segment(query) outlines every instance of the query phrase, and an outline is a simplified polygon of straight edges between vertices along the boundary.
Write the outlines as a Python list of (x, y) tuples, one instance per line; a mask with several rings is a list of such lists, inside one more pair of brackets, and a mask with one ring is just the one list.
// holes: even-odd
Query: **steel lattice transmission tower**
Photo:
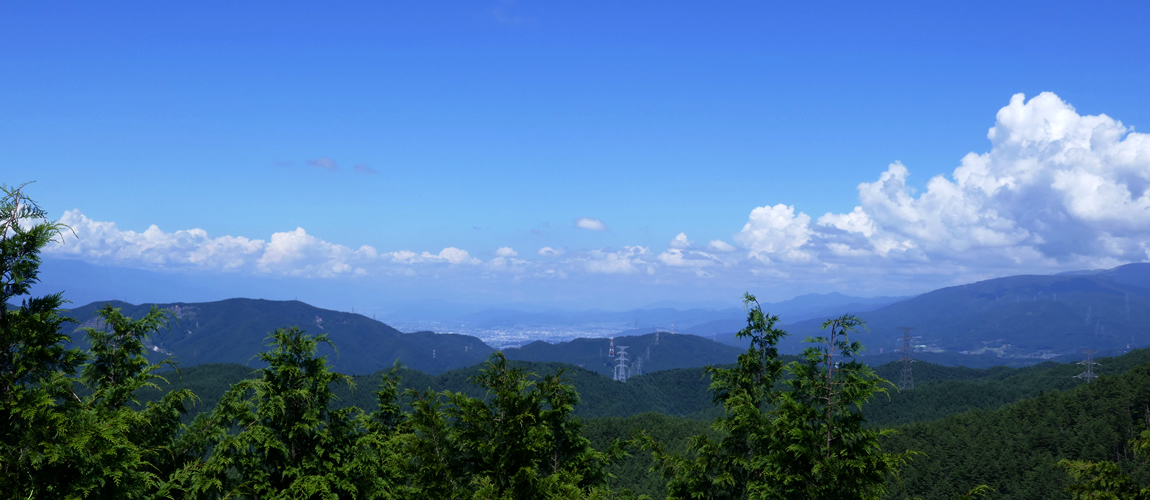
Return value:
[(619, 346), (615, 349), (617, 350), (617, 355), (615, 358), (616, 364), (614, 368), (614, 380), (622, 382), (626, 382), (628, 375), (627, 362), (628, 360), (626, 352), (627, 346)]
[(1085, 371), (1075, 376), (1075, 378), (1085, 379), (1087, 383), (1090, 383), (1093, 379), (1099, 377), (1094, 372), (1093, 367), (1099, 364), (1093, 360), (1093, 355), (1099, 351), (1096, 349), (1079, 349), (1079, 351), (1086, 355), (1086, 359), (1077, 364), (1085, 366)]
[(904, 334), (900, 338), (901, 344), (896, 350), (902, 351), (902, 359), (903, 366), (898, 387), (900, 391), (908, 390), (912, 390), (914, 386), (911, 364), (913, 361), (910, 355), (913, 350), (912, 341), (917, 337), (912, 337), (909, 332), (916, 327), (899, 327), (898, 329), (902, 330)]

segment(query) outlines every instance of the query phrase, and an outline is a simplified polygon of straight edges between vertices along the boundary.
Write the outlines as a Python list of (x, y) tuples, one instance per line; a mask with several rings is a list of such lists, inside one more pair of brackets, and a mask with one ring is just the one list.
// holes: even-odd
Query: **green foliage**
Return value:
[(318, 344), (328, 342), (326, 335), (307, 336), (298, 328), (276, 329), (270, 336), (272, 351), (259, 354), (268, 367), (259, 371), (260, 378), (238, 383), (224, 396), (211, 414), (203, 416), (195, 426), (235, 429), (219, 437), (203, 467), (190, 479), (189, 490), (211, 496), (227, 497), (241, 495), (263, 498), (333, 499), (354, 497), (371, 498), (379, 496), (377, 491), (364, 491), (344, 472), (357, 466), (354, 449), (358, 436), (354, 409), (330, 410), (333, 383), (349, 383), (349, 377), (330, 371), (324, 357), (316, 356)]
[(413, 471), (416, 483), (428, 498), (461, 498), (474, 489), (474, 498), (574, 498), (593, 493), (606, 479), (604, 468), (614, 454), (595, 451), (581, 432), (581, 425), (572, 415), (579, 396), (564, 380), (562, 371), (535, 381), (523, 370), (509, 366), (507, 359), (497, 352), (473, 381), (487, 392), (487, 397), (481, 399), (458, 393), (409, 392), (415, 408), (410, 421), (417, 440)]
[[(1137, 481), (1119, 463), (1108, 461), (1071, 460), (1063, 459), (1058, 462), (1058, 466), (1067, 472), (1072, 482), (1065, 488), (1073, 500), (1137, 500), (1150, 499), (1150, 486), (1140, 487)], [(1150, 457), (1150, 430), (1142, 432), (1139, 437), (1131, 441), (1131, 447), (1137, 458), (1143, 461)]]
[(1069, 482), (1068, 473), (1057, 465), (1061, 459), (1098, 461), (1119, 459), (1123, 469), (1142, 485), (1150, 479), (1145, 468), (1132, 467), (1136, 462), (1128, 440), (1145, 428), (1144, 411), (1150, 404), (1150, 365), (1145, 363), (1118, 375), (1103, 376), (1089, 384), (1082, 383), (1069, 391), (1051, 391), (995, 409), (969, 411), (937, 420), (902, 426), (897, 434), (884, 438), (883, 446), (896, 449), (912, 449), (922, 452), (890, 487), (890, 500), (917, 496), (927, 499), (951, 499), (967, 491), (972, 484), (985, 484), (997, 490), (996, 499), (1070, 499), (1064, 489)]
[(71, 380), (65, 375), (75, 371), (86, 358), (77, 350), (62, 347), (67, 336), (60, 333), (60, 325), (68, 319), (60, 313), (64, 300), (60, 294), (34, 298), (23, 298), (19, 309), (11, 310), (7, 306), (13, 298), (28, 295), (29, 287), (38, 281), (39, 250), (62, 232), (64, 226), (58, 223), (46, 222), (47, 214), (23, 193), (23, 187), (0, 186), (4, 193), (0, 203), (0, 302), (5, 306), (0, 309), (0, 490), (21, 496), (38, 492), (53, 476), (52, 464), (56, 461), (49, 446), (68, 430), (66, 417), (58, 407), (58, 400), (71, 397)]
[[(143, 356), (142, 339), (161, 324), (164, 316), (155, 309), (142, 320), (131, 320), (109, 306), (98, 312), (106, 327), (85, 329), (92, 348), (87, 354), (63, 347), (68, 338), (59, 330), (67, 319), (62, 315), (60, 294), (24, 299), (19, 310), (0, 309), (0, 485), (0, 490), (23, 497), (44, 498), (145, 498), (160, 490), (182, 458), (173, 451), (184, 401), (191, 396), (185, 391), (173, 391), (142, 408), (135, 404), (134, 394), (138, 389), (158, 387), (152, 383), (158, 365), (149, 363)], [(0, 204), (0, 298), (6, 305), (11, 298), (28, 294), (29, 286), (37, 281), (40, 250), (65, 227), (45, 220), (47, 215), (17, 188), (3, 187), (5, 195)]]
[(850, 359), (862, 348), (847, 335), (862, 324), (857, 318), (847, 315), (824, 323), (829, 335), (808, 340), (812, 345), (803, 351), (802, 362), (782, 363), (776, 345), (787, 334), (774, 326), (779, 318), (765, 314), (753, 296), (744, 296), (748, 311), (747, 327), (737, 334), (750, 339), (750, 349), (739, 358), (737, 367), (726, 369), (712, 368), (714, 398), (726, 411), (713, 425), (722, 436), (718, 441), (702, 434), (691, 439), (687, 456), (666, 452), (658, 442), (648, 439), (646, 446), (652, 450), (668, 483), (668, 498), (846, 499), (878, 498), (885, 490), (885, 479), (907, 461), (907, 454), (882, 453), (878, 438), (890, 432), (866, 428), (861, 405), (881, 391), (881, 380), (867, 367)]

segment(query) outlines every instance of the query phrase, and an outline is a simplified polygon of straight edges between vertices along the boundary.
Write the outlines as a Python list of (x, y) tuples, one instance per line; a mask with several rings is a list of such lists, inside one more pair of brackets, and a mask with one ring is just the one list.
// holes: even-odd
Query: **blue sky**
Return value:
[[(1144, 63), (1146, 3), (970, 3), (942, 6), (914, 3), (619, 3), (491, 2), (291, 4), (283, 3), (46, 3), (1, 5), (0, 180), (10, 185), (35, 180), (30, 192), (49, 212), (73, 224), (80, 238), (49, 250), (49, 257), (210, 279), (293, 280), (289, 288), (378, 290), (380, 299), (440, 297), (497, 304), (526, 302), (621, 308), (658, 300), (731, 300), (747, 289), (774, 300), (814, 291), (894, 296), (1005, 274), (1048, 272), (1147, 260), (1143, 186), (1150, 177), (1150, 144), (1137, 130), (1150, 127), (1150, 65)], [(982, 167), (963, 161), (967, 154), (987, 155)], [(927, 185), (936, 175), (956, 186)], [(998, 143), (987, 138), (992, 126), (1001, 130)]]

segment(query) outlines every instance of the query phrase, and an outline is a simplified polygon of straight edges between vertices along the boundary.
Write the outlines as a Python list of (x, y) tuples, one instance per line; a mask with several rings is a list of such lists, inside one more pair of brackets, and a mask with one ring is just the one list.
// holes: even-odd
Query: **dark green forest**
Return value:
[(157, 306), (133, 316), (110, 304), (98, 310), (96, 322), (83, 322), (84, 343), (73, 343), (62, 295), (29, 296), (29, 287), (37, 281), (41, 249), (68, 228), (53, 222), (18, 188), (5, 187), (0, 207), (0, 301), (20, 306), (0, 308), (0, 489), (8, 498), (418, 498), (652, 498), (757, 499), (1150, 498), (1150, 429), (1150, 353), (1143, 350), (1101, 360), (1100, 377), (1088, 384), (1074, 377), (1082, 367), (1051, 362), (1025, 368), (969, 369), (916, 363), (916, 388), (899, 392), (887, 380), (898, 377), (897, 365), (871, 366), (860, 362), (866, 325), (850, 314), (827, 320), (799, 356), (781, 356), (778, 347), (787, 334), (750, 293), (745, 296), (746, 326), (738, 335), (748, 346), (734, 364), (653, 372), (619, 383), (586, 369), (561, 364), (512, 361), (495, 352), (482, 364), (431, 375), (401, 366), (361, 377), (338, 373), (328, 359), (335, 342), (329, 335), (286, 326), (269, 331), (264, 343), (248, 355), (259, 360), (256, 369), (230, 363), (183, 368), (147, 357), (148, 339), (178, 318)]

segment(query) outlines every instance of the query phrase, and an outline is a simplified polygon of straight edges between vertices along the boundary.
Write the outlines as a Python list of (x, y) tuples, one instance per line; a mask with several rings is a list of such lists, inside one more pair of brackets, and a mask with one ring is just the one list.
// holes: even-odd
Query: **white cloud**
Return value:
[(367, 275), (375, 271), (394, 275), (393, 264), (475, 264), (480, 263), (465, 250), (453, 247), (444, 248), (437, 254), (402, 251), (381, 253), (371, 246), (362, 246), (357, 249), (324, 241), (309, 234), (302, 227), (291, 231), (273, 233), (268, 241), (234, 236), (209, 237), (203, 229), (180, 230), (168, 234), (155, 225), (142, 232), (120, 230), (115, 223), (94, 221), (77, 210), (68, 210), (60, 219), (75, 232), (67, 232), (64, 238), (46, 247), (45, 253), (112, 265), (169, 270), (187, 269), (310, 277), (333, 277), (343, 275)]
[(426, 252), (422, 253), (425, 258), (436, 258), (444, 260), (452, 264), (462, 264), (466, 263), (471, 264), (476, 264), (480, 262), (479, 260), (471, 257), (467, 251), (453, 247), (446, 247), (437, 255), (433, 256)]
[[(1150, 259), (1150, 136), (1135, 132), (1107, 115), (1083, 116), (1052, 93), (1043, 93), (1028, 101), (1021, 94), (1013, 96), (988, 133), (991, 144), (989, 152), (967, 154), (949, 175), (935, 175), (920, 193), (908, 185), (910, 169), (896, 161), (873, 181), (858, 184), (859, 204), (848, 213), (826, 213), (813, 225), (809, 217), (792, 206), (778, 205), (755, 208), (735, 240), (748, 250), (748, 255), (788, 272), (824, 270), (865, 272), (899, 266), (902, 273), (962, 272), (977, 275), (1103, 267)], [(717, 252), (726, 244), (712, 244), (708, 247)], [(667, 262), (678, 262), (670, 252)]]
[(597, 219), (585, 217), (582, 217), (575, 219), (574, 225), (579, 228), (597, 231), (603, 231), (608, 229), (605, 223)]
[(684, 267), (697, 268), (710, 266), (720, 262), (715, 256), (699, 251), (694, 251), (672, 248), (658, 255), (657, 259), (666, 265), (673, 267)]
[(859, 206), (847, 214), (826, 214), (818, 220), (821, 226), (838, 228), (854, 238), (838, 238), (834, 253), (875, 252), (881, 255), (906, 254), (936, 261), (947, 260), (982, 266), (993, 262), (1061, 267), (1146, 260), (1150, 233), (1150, 136), (1134, 132), (1107, 115), (1083, 116), (1052, 93), (1043, 93), (1027, 102), (1021, 93), (1012, 97), (1009, 105), (1001, 109), (988, 135), (993, 147), (985, 154), (968, 153), (949, 177), (938, 175), (929, 180), (924, 191), (917, 198), (906, 183), (910, 170), (898, 163), (892, 164), (875, 182), (859, 184)]
[(501, 247), (495, 251), (495, 255), (499, 257), (514, 257), (518, 256), (518, 253), (510, 247)]
[(537, 253), (539, 256), (550, 257), (562, 255), (565, 252), (561, 249), (557, 249), (547, 246), (546, 246), (539, 249)]
[(733, 252), (737, 250), (737, 248), (721, 240), (716, 239), (709, 242), (707, 246), (708, 249), (716, 252), (727, 253)]
[(639, 246), (628, 246), (620, 251), (610, 252), (599, 250), (591, 250), (587, 256), (581, 259), (585, 270), (593, 273), (608, 274), (628, 274), (638, 271), (648, 263), (644, 258), (649, 252), (648, 248)]
[(685, 249), (690, 248), (694, 243), (688, 239), (685, 233), (679, 233), (670, 243), (670, 247), (677, 249)]
[(145, 232), (121, 231), (114, 222), (93, 221), (78, 210), (67, 210), (59, 220), (73, 230), (64, 232), (64, 238), (49, 245), (44, 252), (54, 254), (120, 264), (130, 263), (142, 266), (165, 268), (180, 266), (222, 270), (231, 270), (240, 268), (262, 255), (266, 245), (266, 241), (228, 236), (211, 239), (203, 229), (182, 230), (171, 233), (165, 233), (153, 224)]
[(806, 260), (810, 254), (800, 249), (811, 240), (810, 217), (804, 213), (794, 214), (794, 206), (778, 205), (772, 206), (756, 207), (751, 213), (748, 221), (734, 239), (749, 250), (748, 255), (769, 262), (771, 256), (780, 257), (789, 260)]

